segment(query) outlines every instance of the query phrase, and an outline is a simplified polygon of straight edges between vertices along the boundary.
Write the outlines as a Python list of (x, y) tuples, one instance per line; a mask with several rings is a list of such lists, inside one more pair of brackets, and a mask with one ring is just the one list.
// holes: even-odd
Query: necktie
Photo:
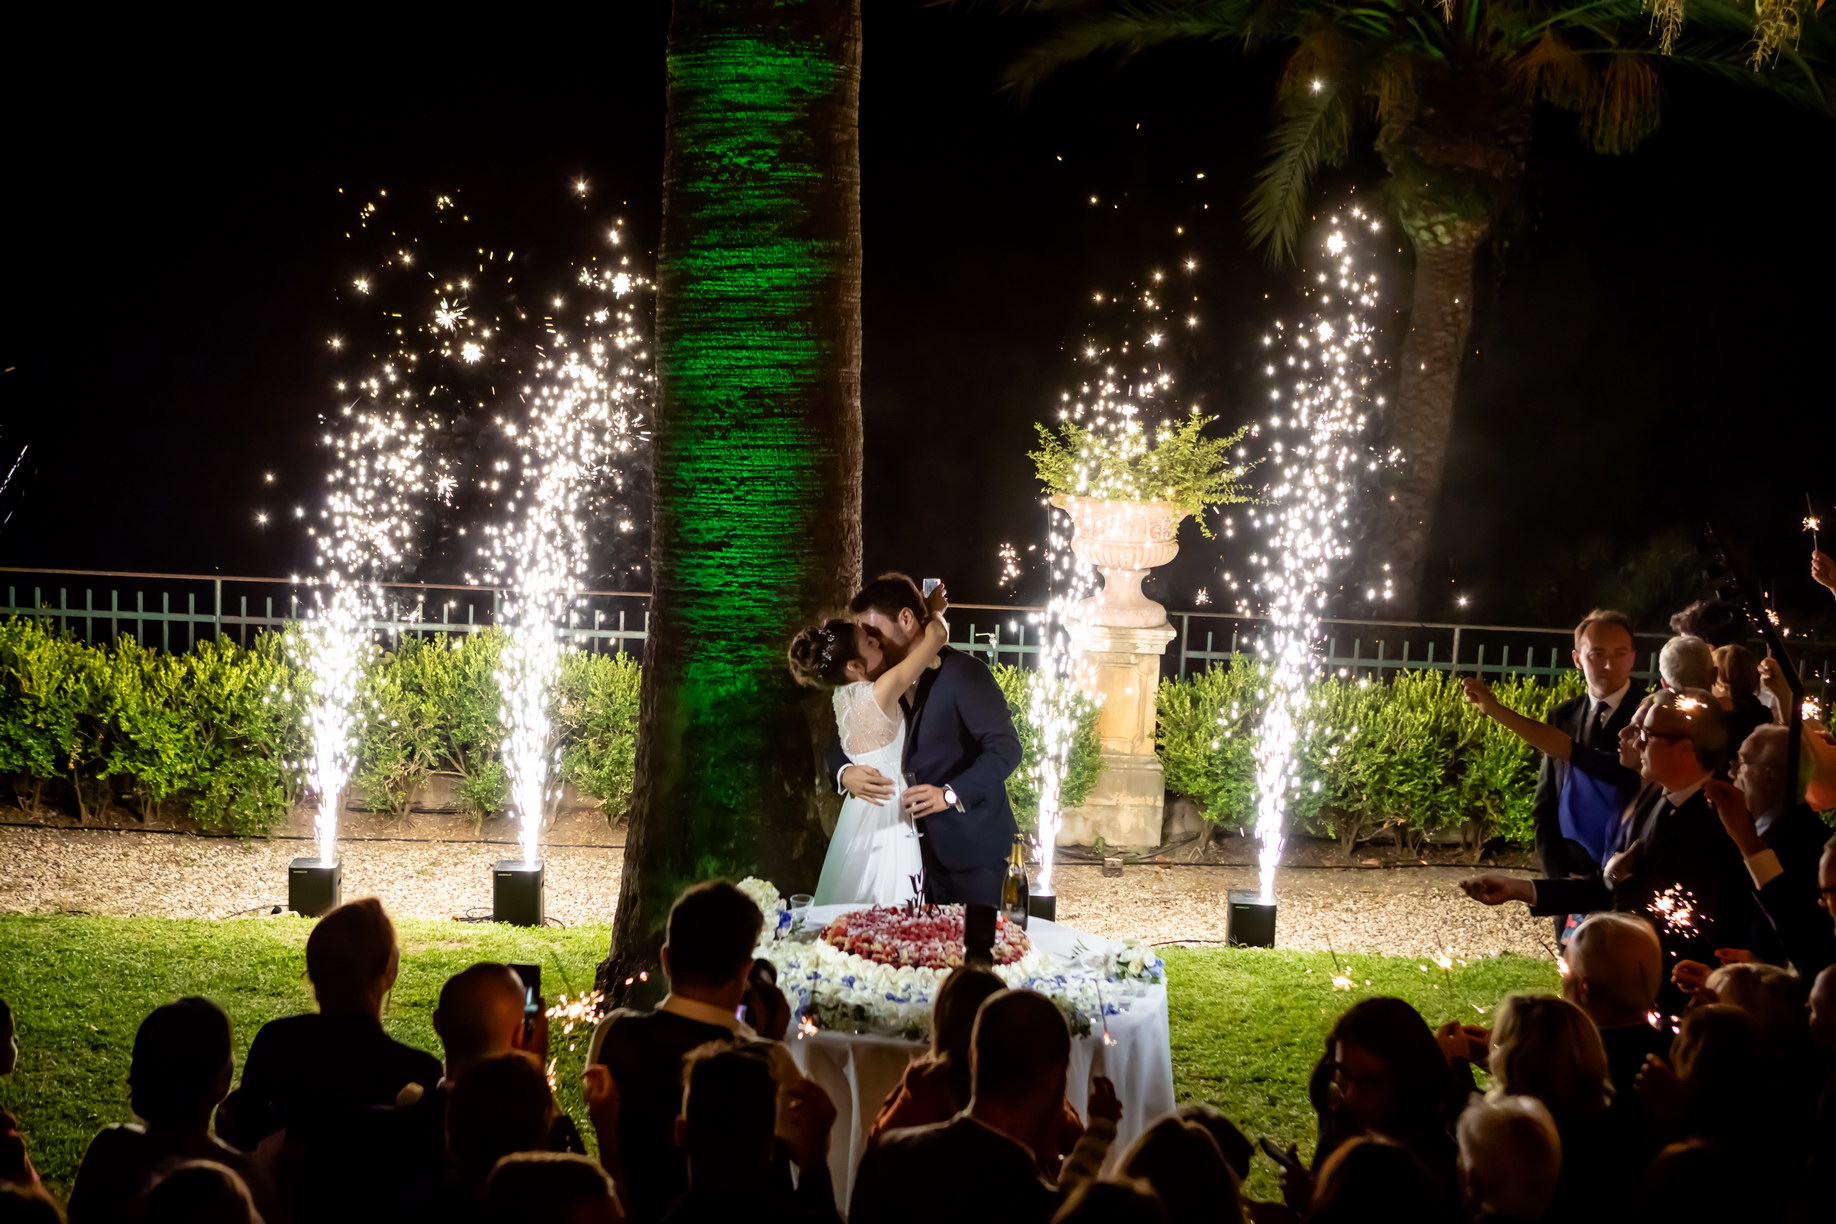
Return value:
[(1592, 727), (1591, 738), (1597, 741), (1600, 737), (1611, 717), (1612, 709), (1603, 701), (1598, 701), (1595, 705)]

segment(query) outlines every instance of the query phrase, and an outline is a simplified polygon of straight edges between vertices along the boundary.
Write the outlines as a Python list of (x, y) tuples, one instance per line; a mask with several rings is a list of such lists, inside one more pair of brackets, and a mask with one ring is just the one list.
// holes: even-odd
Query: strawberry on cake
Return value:
[[(839, 950), (883, 965), (948, 970), (962, 964), (964, 945), (964, 908), (961, 904), (912, 909), (878, 907), (848, 912), (835, 918), (822, 933), (821, 940)], [(993, 954), (997, 964), (1013, 964), (1026, 955), (1031, 945), (1024, 930), (998, 917)]]

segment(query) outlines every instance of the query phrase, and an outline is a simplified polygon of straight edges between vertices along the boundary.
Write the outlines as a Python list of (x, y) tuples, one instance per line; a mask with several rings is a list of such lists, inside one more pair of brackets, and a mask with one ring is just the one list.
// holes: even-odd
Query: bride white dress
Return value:
[(923, 872), (917, 829), (901, 807), (906, 726), (903, 715), (887, 716), (875, 699), (871, 682), (857, 682), (836, 688), (832, 698), (841, 747), (852, 764), (872, 767), (894, 782), (894, 796), (882, 806), (851, 795), (845, 798), (813, 898), (816, 905), (847, 903), (885, 905), (900, 905), (914, 896), (913, 880)]

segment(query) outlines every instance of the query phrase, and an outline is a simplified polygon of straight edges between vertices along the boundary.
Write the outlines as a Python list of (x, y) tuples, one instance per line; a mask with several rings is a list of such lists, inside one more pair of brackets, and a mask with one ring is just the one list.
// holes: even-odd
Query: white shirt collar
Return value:
[(1680, 808), (1690, 800), (1701, 788), (1703, 783), (1707, 781), (1711, 774), (1706, 773), (1693, 784), (1676, 791), (1665, 790), (1664, 794), (1667, 801), (1675, 808)]
[(757, 1035), (732, 1012), (726, 1011), (718, 1006), (670, 993), (655, 1009), (660, 1012), (666, 1012), (706, 1024), (723, 1027), (743, 1039), (753, 1039)]
[(1590, 698), (1594, 703), (1592, 710), (1597, 711), (1598, 706), (1604, 706), (1611, 712), (1615, 712), (1628, 693), (1630, 688), (1629, 680), (1616, 691), (1603, 698), (1594, 699)]

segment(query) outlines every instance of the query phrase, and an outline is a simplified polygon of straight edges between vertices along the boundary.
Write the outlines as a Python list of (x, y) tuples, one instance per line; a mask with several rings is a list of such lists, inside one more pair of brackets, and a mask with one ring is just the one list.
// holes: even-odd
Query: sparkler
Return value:
[(652, 375), (635, 293), (640, 285), (622, 265), (618, 270), (583, 270), (579, 283), (597, 296), (586, 317), (584, 337), (576, 341), (556, 328), (550, 332), (554, 354), (539, 362), (521, 395), (527, 410), (521, 423), (504, 422), (504, 429), (523, 459), (522, 488), (508, 501), (512, 518), (507, 527), (487, 532), (486, 557), (511, 586), (504, 619), (510, 635), (498, 669), (506, 734), (502, 747), (525, 863), (536, 863), (539, 832), (549, 801), (557, 791), (550, 768), (556, 752), (549, 706), (563, 646), (562, 636), (583, 588), (587, 554), (586, 505), (600, 484), (617, 478), (611, 464), (635, 448)]
[(1689, 934), (1695, 932), (1697, 920), (1701, 916), (1695, 907), (1695, 899), (1690, 891), (1679, 884), (1675, 884), (1659, 893), (1647, 906), (1648, 911), (1667, 929), (1674, 934)]
[(1820, 551), (1819, 534), (1821, 522), (1810, 495), (1807, 491), (1806, 495), (1807, 514), (1803, 520), (1803, 530), (1810, 532), (1813, 537), (1813, 550)]
[(1310, 293), (1316, 305), (1308, 325), (1288, 329), (1278, 322), (1264, 346), (1287, 351), (1266, 366), (1275, 408), (1268, 421), (1271, 459), (1277, 474), (1269, 496), (1274, 505), (1259, 517), (1270, 533), (1259, 587), (1268, 601), (1269, 629), (1262, 650), (1270, 664), (1269, 687), (1256, 738), (1257, 834), (1261, 844), (1259, 876), (1262, 900), (1272, 903), (1290, 793), (1299, 783), (1296, 754), (1308, 730), (1309, 686), (1322, 665), (1316, 651), (1320, 618), (1333, 565), (1348, 553), (1346, 535), (1357, 472), (1366, 463), (1357, 439), (1366, 424), (1364, 410), (1377, 367), (1374, 328), (1366, 316), (1377, 304), (1377, 277), (1361, 267), (1357, 239), (1377, 226), (1360, 208), (1332, 217), (1322, 248), (1330, 263)]

